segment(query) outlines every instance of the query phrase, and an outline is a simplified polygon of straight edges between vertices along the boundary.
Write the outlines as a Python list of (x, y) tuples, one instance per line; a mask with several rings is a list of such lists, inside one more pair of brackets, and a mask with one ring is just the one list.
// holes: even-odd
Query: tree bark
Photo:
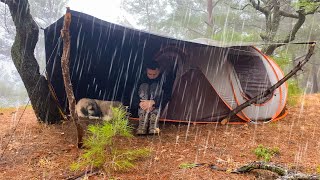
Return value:
[[(311, 63), (312, 67), (311, 74), (312, 72), (312, 88), (311, 93), (317, 93), (319, 92), (318, 77), (318, 73), (317, 58), (314, 56), (313, 56), (310, 61), (314, 63)], [(311, 34), (310, 39), (310, 41), (316, 41), (317, 39), (317, 33), (314, 32), (314, 30)]]
[(211, 0), (207, 0), (207, 20), (205, 20), (206, 25), (207, 25), (206, 29), (206, 33), (205, 36), (209, 38), (212, 38), (213, 34), (214, 36), (215, 30), (214, 25), (213, 12), (213, 8), (215, 8), (215, 6), (222, 0), (217, 0), (215, 1)]
[(51, 95), (48, 87), (48, 83), (45, 77), (40, 74), (39, 70), (39, 66), (36, 60), (34, 55), (34, 51), (36, 44), (38, 40), (39, 29), (37, 25), (33, 19), (30, 13), (30, 9), (29, 5), (28, 0), (2, 0), (0, 1), (8, 5), (14, 23), (16, 28), (16, 34), (14, 42), (11, 51), (12, 59), (17, 70), (23, 82), (26, 89), (36, 116), (39, 121), (44, 122), (50, 124), (60, 122), (62, 118), (62, 116), (55, 101)]
[(318, 81), (317, 74), (318, 74), (317, 70), (318, 72), (316, 65), (312, 65), (312, 91), (310, 92), (315, 93), (319, 92)]
[[(285, 39), (277, 41), (277, 43), (288, 43), (294, 40), (296, 35), (296, 34), (301, 27), (304, 23), (306, 19), (306, 15), (305, 15), (304, 11), (298, 11), (299, 15), (298, 14), (298, 19), (293, 28), (289, 33)], [(276, 48), (277, 48), (284, 45), (282, 44), (273, 44), (268, 46), (261, 51), (265, 52), (268, 55), (272, 55)], [(279, 22), (280, 24), (280, 21)]]

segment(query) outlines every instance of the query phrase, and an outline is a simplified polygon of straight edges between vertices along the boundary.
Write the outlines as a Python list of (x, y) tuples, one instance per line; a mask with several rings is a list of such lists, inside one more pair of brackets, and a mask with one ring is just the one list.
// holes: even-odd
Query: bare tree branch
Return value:
[(193, 32), (202, 36), (205, 36), (205, 34), (203, 33), (190, 28), (187, 28), (187, 31), (189, 31)]
[(0, 2), (2, 2), (8, 5), (9, 6), (11, 6), (14, 2), (14, 0), (0, 0)]
[(266, 16), (270, 13), (270, 9), (269, 11), (266, 7), (261, 7), (260, 4), (260, 0), (257, 1), (259, 2), (257, 2), (254, 0), (249, 0), (254, 8), (259, 11), (266, 15)]
[(188, 6), (189, 5), (182, 3), (178, 2), (176, 3), (180, 6), (182, 6), (186, 7), (186, 8), (191, 10), (194, 11), (206, 13), (206, 11), (201, 9), (196, 9), (192, 7)]
[[(298, 21), (297, 21), (292, 29), (288, 35), (284, 40), (280, 40), (276, 42), (278, 43), (287, 43), (294, 40), (296, 35), (296, 34), (301, 27), (304, 23), (306, 19), (306, 18), (305, 14), (303, 10), (300, 10), (298, 11), (299, 15)], [(283, 44), (273, 44), (275, 45), (271, 45), (266, 48), (265, 52), (267, 55), (271, 55), (277, 47), (283, 46)]]
[(251, 4), (247, 4), (243, 6), (244, 7), (239, 8), (231, 6), (229, 7), (232, 9), (239, 10), (243, 10), (247, 7), (252, 5)]
[(286, 17), (294, 18), (298, 19), (299, 17), (299, 15), (298, 14), (294, 14), (280, 10), (280, 15)]
[(218, 3), (222, 1), (223, 0), (218, 0), (213, 4), (213, 8), (217, 6)]

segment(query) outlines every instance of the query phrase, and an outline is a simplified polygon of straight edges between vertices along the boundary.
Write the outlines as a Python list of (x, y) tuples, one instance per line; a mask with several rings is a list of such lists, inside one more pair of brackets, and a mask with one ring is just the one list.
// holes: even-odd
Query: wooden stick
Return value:
[(266, 97), (279, 87), (290, 78), (297, 73), (297, 71), (301, 70), (301, 69), (309, 60), (312, 55), (313, 55), (316, 43), (317, 42), (312, 42), (314, 43), (310, 44), (308, 52), (305, 58), (299, 62), (298, 63), (289, 73), (275, 84), (269, 88), (265, 91), (258, 95), (253, 98), (250, 99), (242, 104), (238, 106), (230, 112), (226, 118), (221, 121), (221, 125), (222, 123), (224, 125), (228, 123), (231, 118), (232, 117), (245, 108), (249, 106), (254, 103), (257, 103), (257, 101), (265, 97)]
[(76, 127), (77, 139), (78, 148), (81, 148), (83, 144), (82, 140), (83, 136), (83, 130), (78, 121), (78, 117), (76, 112), (75, 109), (76, 103), (73, 91), (70, 75), (69, 65), (70, 63), (69, 58), (70, 60), (70, 34), (69, 29), (71, 21), (71, 16), (70, 9), (68, 6), (64, 17), (64, 21), (63, 28), (61, 31), (61, 36), (63, 40), (63, 52), (61, 60), (61, 64), (62, 72), (64, 83), (66, 93), (69, 104), (69, 109), (71, 116), (71, 118), (73, 122)]

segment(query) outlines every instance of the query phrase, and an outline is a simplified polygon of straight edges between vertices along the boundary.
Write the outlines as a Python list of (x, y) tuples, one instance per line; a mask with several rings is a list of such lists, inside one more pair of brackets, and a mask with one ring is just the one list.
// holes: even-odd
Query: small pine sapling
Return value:
[(88, 126), (88, 136), (83, 140), (85, 149), (83, 153), (78, 160), (78, 162), (74, 162), (71, 166), (71, 170), (75, 171), (86, 167), (90, 167), (102, 169), (106, 171), (115, 170), (124, 170), (129, 169), (134, 167), (134, 161), (142, 157), (146, 157), (150, 155), (150, 150), (146, 148), (131, 150), (133, 149), (123, 149), (118, 147), (117, 141), (115, 141), (115, 137), (123, 137), (128, 139), (133, 137), (132, 132), (132, 127), (128, 125), (127, 112), (122, 108), (112, 108), (113, 117), (110, 121), (105, 121), (101, 124)]

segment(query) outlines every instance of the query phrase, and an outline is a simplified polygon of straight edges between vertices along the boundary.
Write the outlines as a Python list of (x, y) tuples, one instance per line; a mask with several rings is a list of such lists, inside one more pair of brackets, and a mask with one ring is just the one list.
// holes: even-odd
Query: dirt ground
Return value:
[[(109, 176), (101, 174), (89, 177), (89, 179), (133, 179), (261, 179), (274, 179), (276, 175), (259, 171), (255, 171), (245, 174), (234, 174), (222, 171), (212, 170), (207, 166), (196, 167), (188, 169), (178, 167), (183, 163), (204, 163), (213, 164), (221, 168), (232, 169), (257, 160), (253, 151), (260, 144), (267, 147), (279, 147), (280, 154), (272, 158), (272, 162), (276, 163), (288, 168), (310, 174), (314, 174), (320, 171), (320, 143), (319, 139), (320, 133), (320, 94), (308, 95), (300, 99), (300, 103), (293, 107), (288, 108), (288, 116), (278, 122), (265, 124), (229, 125), (225, 126), (212, 124), (202, 125), (191, 125), (175, 123), (161, 123), (162, 133), (158, 136), (149, 136), (135, 137), (126, 144), (129, 148), (148, 147), (152, 149), (151, 156), (138, 161), (135, 168), (126, 172), (114, 172)], [(81, 152), (75, 145), (74, 127), (69, 122), (49, 126), (37, 123), (36, 118), (30, 106), (26, 110), (22, 107), (18, 109), (10, 108), (0, 110), (0, 156), (0, 179), (68, 179), (82, 172), (70, 172), (70, 164), (77, 159)]]

